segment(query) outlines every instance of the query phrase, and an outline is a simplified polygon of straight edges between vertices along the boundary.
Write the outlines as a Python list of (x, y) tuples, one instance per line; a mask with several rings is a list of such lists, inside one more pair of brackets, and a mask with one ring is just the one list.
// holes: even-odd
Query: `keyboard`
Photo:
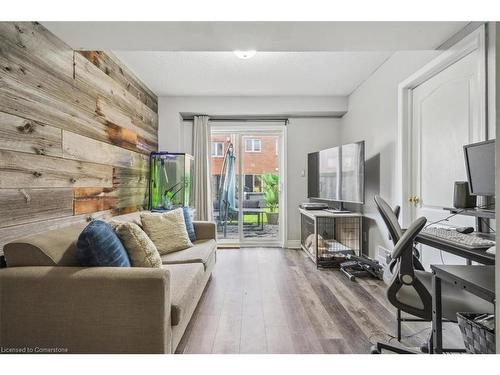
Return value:
[(462, 247), (468, 249), (486, 249), (495, 246), (495, 241), (485, 239), (469, 234), (464, 234), (460, 233), (453, 229), (437, 228), (430, 227), (422, 230), (421, 234), (438, 239), (443, 242)]

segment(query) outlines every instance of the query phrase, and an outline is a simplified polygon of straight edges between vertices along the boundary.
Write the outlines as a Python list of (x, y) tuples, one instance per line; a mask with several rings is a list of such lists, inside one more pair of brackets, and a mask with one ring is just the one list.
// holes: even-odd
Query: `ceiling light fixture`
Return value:
[(256, 50), (236, 50), (234, 51), (233, 51), (236, 56), (241, 59), (249, 59), (256, 55)]

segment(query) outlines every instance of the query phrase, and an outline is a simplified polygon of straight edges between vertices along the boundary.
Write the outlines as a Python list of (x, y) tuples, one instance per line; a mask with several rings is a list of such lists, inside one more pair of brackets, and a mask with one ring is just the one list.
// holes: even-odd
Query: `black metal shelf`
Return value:
[(474, 208), (467, 208), (463, 209), (453, 208), (444, 208), (444, 210), (446, 210), (453, 214), (457, 214), (461, 215), (477, 217), (491, 219), (495, 219), (495, 211), (493, 210), (489, 210)]

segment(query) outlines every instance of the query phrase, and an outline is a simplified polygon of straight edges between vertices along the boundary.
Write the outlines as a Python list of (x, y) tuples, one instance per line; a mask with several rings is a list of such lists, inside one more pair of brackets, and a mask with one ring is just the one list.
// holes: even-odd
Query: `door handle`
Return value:
[(410, 203), (414, 205), (415, 207), (420, 201), (419, 197), (415, 196), (410, 196), (408, 200), (409, 202)]

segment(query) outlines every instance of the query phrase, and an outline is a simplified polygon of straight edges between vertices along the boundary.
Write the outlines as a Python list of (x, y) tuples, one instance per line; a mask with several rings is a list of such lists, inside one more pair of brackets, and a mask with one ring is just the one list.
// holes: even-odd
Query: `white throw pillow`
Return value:
[(130, 222), (125, 222), (111, 221), (110, 224), (121, 241), (125, 248), (128, 254), (132, 267), (138, 267), (161, 268), (162, 262), (160, 255), (156, 247), (152, 241), (147, 235), (136, 223)]
[(168, 253), (185, 249), (193, 246), (193, 245), (189, 238), (184, 219), (182, 208), (180, 208), (164, 213), (141, 213), (141, 220), (144, 232), (146, 233), (155, 245), (161, 255), (164, 255)]

